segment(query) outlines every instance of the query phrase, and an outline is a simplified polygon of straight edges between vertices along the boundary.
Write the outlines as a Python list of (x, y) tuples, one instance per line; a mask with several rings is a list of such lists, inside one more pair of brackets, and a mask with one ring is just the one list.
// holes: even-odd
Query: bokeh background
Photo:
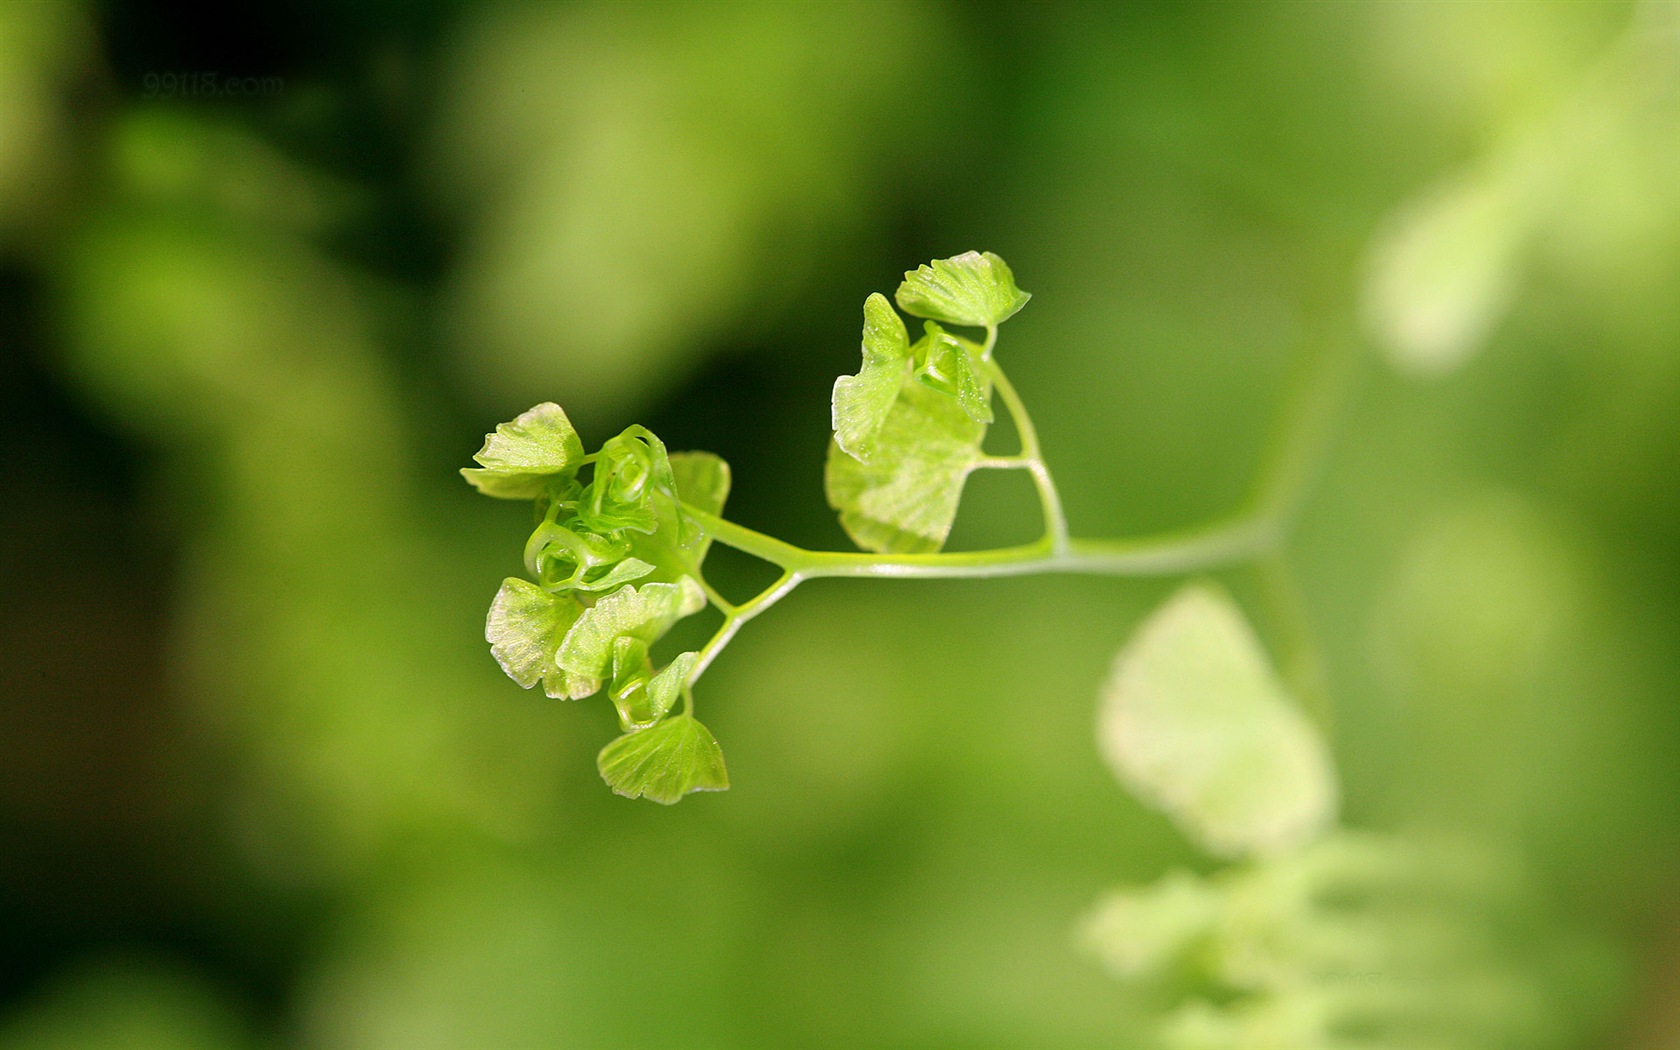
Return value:
[[(1223, 573), (1295, 680), (1327, 699), (1349, 826), (1382, 836), (1449, 835), (1495, 850), (1524, 883), (1519, 929), (1488, 957), (1531, 1005), (1440, 1045), (1680, 1047), (1680, 84), (1680, 16), (1663, 3), (885, 4), (256, 4), (209, 14), (170, 3), (19, 0), (0, 6), (0, 1039), (6, 1048), (790, 1046), (1151, 1047), (1156, 1005), (1106, 974), (1074, 932), (1103, 889), (1216, 866), (1113, 781), (1093, 746), (1093, 707), (1107, 661), (1172, 581), (817, 582), (748, 628), (704, 680), (700, 702), (729, 759), (734, 788), (666, 809), (607, 793), (592, 756), (615, 731), (609, 704), (551, 702), (504, 679), (482, 643), (483, 613), (502, 576), (517, 573), (528, 510), (477, 498), (455, 473), (495, 423), (552, 398), (594, 443), (633, 421), (735, 465), (730, 517), (810, 546), (845, 546), (820, 488), (831, 382), (856, 367), (861, 300), (921, 261), (974, 248), (999, 252), (1036, 298), (1005, 330), (1000, 353), (1031, 407), (1078, 533), (1122, 536), (1192, 523), (1236, 504), (1286, 406), (1286, 381), (1307, 348), (1340, 338), (1362, 362), (1276, 584), (1277, 567)], [(1037, 518), (1023, 478), (975, 481), (953, 545), (1021, 541)], [(763, 573), (717, 554), (720, 586), (741, 593)]]

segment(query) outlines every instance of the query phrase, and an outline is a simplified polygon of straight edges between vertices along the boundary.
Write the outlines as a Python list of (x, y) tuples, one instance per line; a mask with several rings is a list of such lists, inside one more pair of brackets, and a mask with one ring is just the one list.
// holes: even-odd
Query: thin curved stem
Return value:
[(719, 607), (724, 613), (724, 622), (699, 652), (685, 682), (685, 707), (691, 713), (693, 704), (691, 688), (719, 653), (733, 638), (740, 627), (770, 607), (793, 590), (804, 579), (800, 573), (787, 571), (760, 594), (738, 606)]
[[(1010, 414), (1021, 442), (1020, 464), (1031, 472), (1041, 506), (1046, 534), (1054, 553), (1065, 554), (1069, 545), (1069, 530), (1057, 488), (1044, 461), (1036, 429), (1023, 402), (1003, 371), (995, 362), (988, 362), (995, 389)], [(995, 329), (988, 329), (988, 346), (995, 337)]]
[(1013, 386), (990, 356), (997, 330), (990, 328), (983, 353), (996, 390), (1015, 424), (1022, 446), (1019, 455), (981, 458), (976, 468), (1027, 469), (1032, 473), (1044, 516), (1045, 536), (1031, 544), (977, 551), (887, 555), (864, 552), (817, 551), (799, 547), (684, 503), (682, 508), (713, 540), (780, 567), (783, 575), (760, 595), (736, 607), (702, 584), (725, 616), (724, 622), (700, 652), (685, 685), (685, 708), (692, 709), (692, 685), (743, 625), (808, 579), (827, 577), (929, 579), (998, 577), (1056, 573), (1139, 577), (1180, 574), (1228, 567), (1258, 559), (1276, 558), (1294, 513), (1320, 460), (1353, 375), (1351, 345), (1322, 347), (1298, 374), (1288, 396), (1279, 431), (1260, 464), (1248, 499), (1232, 514), (1200, 526), (1135, 538), (1093, 539), (1071, 537), (1056, 486), (1044, 462), (1036, 428)]
[(722, 596), (700, 572), (696, 571), (692, 575), (710, 602), (727, 616), (737, 615), (740, 607)]
[(1276, 546), (1278, 531), (1267, 522), (1241, 516), (1211, 526), (1131, 539), (1070, 539), (1059, 553), (1049, 537), (1027, 545), (978, 551), (891, 555), (808, 550), (685, 505), (685, 511), (718, 542), (776, 565), (803, 579), (826, 577), (977, 578), (1053, 573), (1125, 576), (1153, 576), (1216, 568), (1246, 561)]

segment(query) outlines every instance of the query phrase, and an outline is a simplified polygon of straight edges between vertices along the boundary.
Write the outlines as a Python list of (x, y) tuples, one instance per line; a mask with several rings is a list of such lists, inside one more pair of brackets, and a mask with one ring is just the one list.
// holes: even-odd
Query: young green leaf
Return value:
[(644, 701), (646, 687), (653, 674), (647, 641), (630, 635), (619, 637), (613, 644), (608, 694), (618, 711), (621, 722), (627, 731), (644, 728), (659, 720), (651, 716)]
[(830, 447), (824, 476), (829, 505), (839, 512), (842, 525), (860, 548), (883, 553), (921, 553), (937, 551), (943, 544), (955, 518), (966, 478), (977, 462), (986, 427), (969, 416), (955, 398), (919, 383), (907, 382), (879, 432), (874, 453), (868, 463), (858, 461), (833, 442)]
[(461, 474), (482, 493), (498, 498), (529, 499), (538, 497), (552, 478), (575, 470), (584, 453), (579, 438), (562, 409), (551, 401), (535, 406), (511, 421), (499, 425), (493, 433), (487, 434), (483, 448), (473, 457), (481, 468), (462, 468)]
[(618, 711), (622, 726), (627, 732), (645, 729), (659, 722), (671, 710), (698, 655), (694, 652), (683, 653), (657, 674), (653, 672), (647, 643), (639, 638), (627, 635), (617, 639), (613, 645), (612, 674), (609, 695)]
[(606, 571), (604, 575), (593, 577), (586, 576), (575, 583), (575, 588), (582, 591), (604, 592), (611, 591), (620, 586), (643, 578), (654, 572), (656, 567), (649, 563), (633, 557), (626, 557)]
[(1272, 669), (1258, 641), (1231, 597), (1208, 584), (1189, 584), (1150, 617), (1116, 658), (1099, 710), (1098, 745), (1114, 773), (1141, 797), (1164, 810), (1186, 834), (1221, 856), (1270, 855), (1282, 853), (1316, 836), (1334, 820), (1338, 794), (1331, 760), (1323, 740)]
[(876, 436), (896, 400), (905, 376), (910, 353), (908, 334), (902, 320), (883, 295), (874, 292), (864, 303), (863, 364), (859, 374), (837, 378), (832, 395), (832, 421), (836, 443), (849, 454), (863, 462), (870, 458)]
[(696, 652), (686, 652), (675, 659), (647, 682), (647, 703), (648, 725), (658, 721), (669, 714), (678, 697), (682, 695), (682, 685), (689, 677), (690, 670), (694, 670), (694, 662), (702, 656)]
[(688, 714), (667, 719), (652, 727), (618, 737), (599, 752), (598, 770), (614, 792), (629, 798), (641, 797), (670, 806), (690, 792), (727, 790), (728, 777), (721, 749), (708, 729)]
[(689, 505), (712, 514), (721, 514), (731, 486), (731, 473), (727, 462), (713, 453), (701, 451), (670, 453), (669, 460), (678, 498)]
[[(727, 462), (713, 453), (701, 451), (670, 453), (669, 461), (675, 483), (677, 498), (683, 503), (716, 516), (721, 514), (731, 487), (731, 472)], [(697, 572), (709, 551), (710, 539), (703, 536), (693, 547), (687, 550), (686, 566), (690, 572)], [(681, 550), (681, 529), (673, 528), (670, 532), (672, 545)], [(660, 534), (667, 532), (662, 523)]]
[(614, 644), (621, 637), (632, 636), (650, 645), (664, 635), (677, 620), (700, 610), (707, 603), (703, 591), (691, 578), (685, 577), (676, 583), (647, 583), (638, 588), (632, 585), (606, 595), (584, 610), (566, 634), (559, 647), (558, 666), (580, 682), (592, 685), (591, 694), (609, 674)]
[(981, 348), (972, 342), (947, 333), (935, 322), (927, 321), (925, 337), (917, 343), (917, 357), (924, 362), (916, 377), (925, 385), (954, 397), (967, 415), (976, 422), (990, 424), (993, 420), (989, 385), (982, 378), (977, 366)]
[(996, 254), (971, 252), (923, 265), (914, 271), (908, 271), (896, 294), (898, 305), (909, 314), (947, 323), (983, 327), (999, 324), (1020, 310), (1031, 296), (1019, 289), (1008, 266)]
[(494, 656), (507, 675), (523, 687), (529, 689), (541, 679), (546, 695), (558, 699), (572, 699), (589, 695), (595, 688), (583, 688), (587, 683), (576, 680), (557, 664), (556, 656), (564, 638), (584, 611), (576, 598), (557, 596), (523, 579), (507, 578), (497, 593), (487, 618), (485, 635)]

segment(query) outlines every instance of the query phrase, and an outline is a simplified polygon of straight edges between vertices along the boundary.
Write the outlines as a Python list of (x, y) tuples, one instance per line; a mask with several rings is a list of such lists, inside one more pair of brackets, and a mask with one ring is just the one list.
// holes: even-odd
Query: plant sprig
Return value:
[[(1325, 368), (1308, 375), (1304, 398), (1263, 469), (1253, 498), (1235, 515), (1194, 529), (1135, 539), (1072, 538), (1057, 489), (1026, 406), (994, 357), (999, 327), (1030, 300), (998, 255), (970, 252), (908, 271), (895, 296), (899, 310), (925, 322), (914, 342), (899, 312), (879, 293), (865, 300), (861, 369), (835, 382), (825, 484), (828, 501), (860, 552), (806, 550), (722, 517), (731, 479), (727, 463), (706, 452), (672, 453), (646, 427), (632, 426), (588, 455), (562, 408), (547, 402), (498, 427), (462, 474), (486, 496), (534, 500), (537, 523), (523, 550), (529, 579), (508, 578), (492, 604), (485, 635), (505, 673), (527, 689), (541, 683), (550, 697), (578, 699), (606, 689), (625, 733), (602, 749), (597, 766), (614, 792), (670, 804), (692, 791), (726, 789), (727, 772), (716, 740), (694, 717), (694, 685), (741, 628), (807, 580), (826, 577), (952, 578), (1067, 573), (1137, 576), (1195, 572), (1241, 562), (1275, 550), (1311, 461), (1336, 372)], [(974, 551), (943, 552), (968, 476), (987, 469), (1028, 471), (1041, 507), (1044, 535), (1030, 544)], [(777, 581), (739, 605), (726, 599), (706, 580), (702, 564), (715, 541), (781, 568)], [(649, 651), (677, 621), (712, 605), (724, 620), (707, 644), (655, 668)], [(983, 447), (996, 399), (1010, 416), (1021, 445), (1013, 455), (989, 455)]]

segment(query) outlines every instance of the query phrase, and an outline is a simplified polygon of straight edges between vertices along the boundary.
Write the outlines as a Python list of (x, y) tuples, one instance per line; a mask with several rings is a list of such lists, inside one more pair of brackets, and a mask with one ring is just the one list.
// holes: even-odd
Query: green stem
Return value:
[[(757, 596), (738, 606), (719, 606), (724, 613), (724, 622), (700, 651), (685, 683), (684, 699), (686, 713), (692, 714), (693, 702), (691, 689), (717, 655), (732, 639), (740, 627), (770, 607), (793, 590), (804, 579), (801, 574), (788, 571)], [(689, 510), (698, 516), (701, 512)]]
[[(995, 389), (1009, 412), (1018, 433), (1022, 448), (1020, 456), (1021, 465), (1030, 471), (1038, 494), (1045, 526), (1045, 533), (1053, 552), (1059, 555), (1067, 553), (1070, 541), (1068, 526), (1057, 488), (1044, 461), (1036, 429), (1026, 408), (1012, 384), (997, 363), (988, 361)], [(988, 348), (995, 338), (995, 328), (988, 329)]]
[[(1033, 476), (1044, 516), (1045, 536), (1032, 544), (978, 551), (887, 555), (862, 552), (815, 551), (797, 546), (686, 504), (682, 508), (713, 540), (780, 567), (784, 574), (760, 595), (735, 607), (708, 591), (726, 619), (700, 653), (686, 685), (690, 688), (741, 627), (807, 579), (826, 577), (930, 579), (999, 577), (1055, 573), (1137, 577), (1182, 574), (1232, 566), (1261, 558), (1275, 558), (1313, 472), (1321, 460), (1353, 374), (1353, 345), (1320, 347), (1295, 378), (1277, 434), (1260, 465), (1248, 499), (1235, 513), (1201, 526), (1130, 539), (1071, 538), (1058, 491), (1045, 464), (1034, 424), (1010, 381), (989, 357), (997, 333), (991, 328), (983, 352), (997, 392), (1015, 423), (1023, 450), (1016, 456), (982, 458), (978, 467), (1029, 469)], [(692, 691), (685, 687), (685, 706), (692, 708)]]
[(1050, 536), (1031, 544), (980, 551), (890, 555), (855, 552), (812, 551), (794, 545), (684, 504), (686, 512), (718, 542), (778, 566), (801, 579), (828, 577), (977, 578), (1053, 573), (1122, 576), (1155, 576), (1197, 571), (1241, 563), (1275, 547), (1278, 533), (1268, 522), (1243, 516), (1210, 526), (1133, 539), (1071, 539), (1057, 552)]
[(700, 572), (696, 571), (692, 575), (711, 603), (727, 616), (738, 614), (739, 607), (722, 596)]

